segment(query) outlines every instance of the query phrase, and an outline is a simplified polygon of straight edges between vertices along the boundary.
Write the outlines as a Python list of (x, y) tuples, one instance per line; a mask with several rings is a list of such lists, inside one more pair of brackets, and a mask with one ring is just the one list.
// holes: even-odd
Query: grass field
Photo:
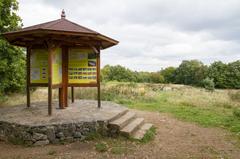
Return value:
[[(188, 86), (178, 85), (149, 84), (124, 83), (113, 82), (103, 83), (101, 88), (102, 90), (102, 100), (106, 100), (113, 101), (131, 108), (136, 109), (169, 113), (181, 120), (197, 123), (205, 127), (219, 127), (224, 128), (232, 132), (236, 135), (240, 137), (240, 90), (216, 90), (211, 92), (201, 88), (197, 88)], [(96, 99), (96, 88), (75, 88), (75, 98), (80, 99)], [(0, 105), (13, 105), (25, 103), (25, 99), (23, 95), (16, 94), (7, 98), (7, 100)], [(39, 89), (31, 94), (33, 101), (38, 101), (47, 100), (47, 89)], [(57, 98), (57, 90), (54, 94), (54, 97)]]

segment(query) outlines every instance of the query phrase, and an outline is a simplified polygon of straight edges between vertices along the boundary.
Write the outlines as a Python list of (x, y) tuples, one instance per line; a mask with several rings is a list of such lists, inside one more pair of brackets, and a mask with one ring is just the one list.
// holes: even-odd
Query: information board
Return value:
[(69, 50), (69, 57), (68, 76), (69, 82), (70, 84), (74, 83), (78, 84), (93, 83), (97, 83), (97, 66), (96, 55), (93, 50), (89, 49), (78, 49), (72, 48), (70, 49)]
[[(48, 83), (48, 51), (45, 49), (33, 49), (31, 50), (30, 63), (30, 71), (31, 71), (30, 75), (31, 83)], [(62, 59), (61, 50), (62, 49), (58, 48), (53, 52), (53, 61), (52, 65), (53, 71), (52, 80), (53, 84), (58, 84), (62, 82)]]
[(53, 64), (52, 69), (53, 69), (52, 72), (53, 70), (52, 80), (53, 84), (58, 84), (62, 83), (62, 52), (60, 48), (57, 48), (53, 53), (53, 62), (52, 66)]

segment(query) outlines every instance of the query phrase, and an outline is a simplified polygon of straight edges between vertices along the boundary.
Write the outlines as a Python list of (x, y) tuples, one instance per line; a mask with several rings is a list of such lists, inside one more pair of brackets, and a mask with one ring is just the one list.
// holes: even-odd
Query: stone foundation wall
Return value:
[(15, 144), (22, 144), (32, 146), (40, 146), (45, 145), (50, 143), (55, 144), (66, 142), (70, 142), (78, 140), (85, 140), (86, 138), (89, 134), (97, 132), (103, 135), (106, 135), (107, 129), (107, 122), (93, 122), (73, 123), (61, 124), (51, 125), (33, 126), (14, 124), (15, 123), (0, 122), (0, 140), (8, 141)]

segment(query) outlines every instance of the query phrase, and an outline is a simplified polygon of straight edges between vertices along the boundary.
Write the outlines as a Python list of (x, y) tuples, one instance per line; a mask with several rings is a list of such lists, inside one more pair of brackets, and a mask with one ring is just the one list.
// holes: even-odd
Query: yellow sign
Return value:
[(31, 76), (30, 74), (31, 79), (31, 83), (48, 83), (48, 55), (47, 50), (43, 49), (32, 49), (30, 59), (30, 66)]
[(68, 75), (69, 83), (74, 83), (78, 84), (85, 83), (96, 83), (97, 81), (97, 72), (96, 54), (90, 49), (77, 49), (73, 48), (69, 50), (69, 58)]
[[(48, 51), (45, 49), (32, 49), (31, 53), (30, 62), (30, 67), (31, 75), (30, 73), (31, 83), (48, 83)], [(62, 59), (61, 50), (62, 49), (58, 48), (53, 52), (53, 66), (52, 64), (53, 70), (53, 74), (52, 76), (53, 80), (53, 84), (58, 84), (62, 82)]]
[(60, 48), (58, 48), (54, 51), (53, 56), (53, 74), (52, 78), (53, 78), (52, 80), (53, 84), (58, 84), (62, 83), (62, 53)]

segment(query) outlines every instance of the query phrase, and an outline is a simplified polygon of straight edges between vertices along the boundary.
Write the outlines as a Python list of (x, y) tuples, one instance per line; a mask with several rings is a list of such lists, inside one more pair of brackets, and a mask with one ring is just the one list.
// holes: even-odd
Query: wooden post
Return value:
[(59, 90), (58, 94), (59, 100), (59, 108), (62, 109), (63, 107), (62, 94), (63, 96), (62, 89), (62, 88), (57, 89)]
[[(62, 75), (62, 79), (61, 88), (59, 88), (59, 94), (58, 92), (59, 98), (59, 107), (60, 109), (64, 109), (64, 100), (63, 85), (63, 72)], [(63, 71), (63, 60), (64, 62), (63, 55), (63, 49), (61, 50), (62, 54), (62, 58), (61, 56), (62, 60), (62, 67), (61, 65), (62, 69), (62, 73)]]
[(26, 82), (26, 86), (27, 100), (27, 107), (30, 107), (30, 60), (31, 48), (29, 45), (27, 48), (26, 63), (27, 75), (25, 76), (27, 76), (26, 80), (27, 78)]
[(63, 103), (62, 108), (67, 107), (68, 107), (68, 47), (64, 46), (62, 48), (62, 93), (61, 97), (62, 99), (61, 98), (62, 102), (63, 100), (62, 105)]
[(52, 115), (52, 66), (53, 54), (53, 50), (52, 48), (48, 48), (48, 115)]
[(71, 90), (71, 95), (72, 103), (74, 103), (74, 87), (72, 85)]
[(100, 86), (100, 49), (98, 49), (97, 58), (97, 88), (98, 96), (97, 94), (98, 98), (97, 96), (98, 102), (98, 108), (101, 108), (101, 101)]

